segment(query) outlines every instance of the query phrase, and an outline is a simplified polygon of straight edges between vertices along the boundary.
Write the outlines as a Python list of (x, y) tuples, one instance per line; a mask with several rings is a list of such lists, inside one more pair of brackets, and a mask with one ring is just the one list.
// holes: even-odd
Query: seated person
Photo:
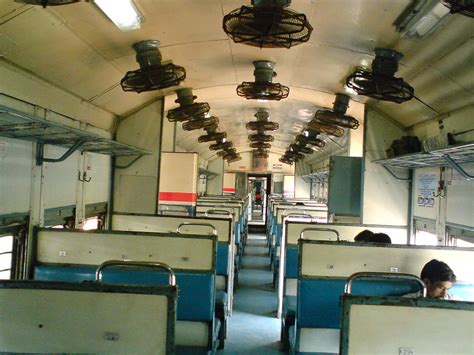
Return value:
[(371, 237), (375, 234), (369, 230), (366, 229), (357, 234), (354, 238), (354, 241), (357, 242), (368, 242), (370, 237)]
[[(423, 266), (420, 277), (426, 285), (428, 298), (432, 298), (448, 300), (460, 300), (459, 298), (448, 293), (449, 290), (456, 281), (456, 277), (452, 269), (445, 263), (439, 260), (433, 259)], [(421, 297), (421, 292), (404, 295), (404, 297)]]
[(391, 239), (387, 234), (383, 233), (377, 233), (373, 234), (368, 238), (367, 242), (376, 243), (391, 244)]

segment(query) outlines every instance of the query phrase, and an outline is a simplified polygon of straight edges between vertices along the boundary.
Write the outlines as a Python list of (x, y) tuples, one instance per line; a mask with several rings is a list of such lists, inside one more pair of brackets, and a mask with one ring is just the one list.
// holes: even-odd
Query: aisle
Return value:
[(242, 267), (239, 273), (239, 284), (234, 296), (234, 313), (228, 324), (228, 332), (224, 351), (218, 351), (218, 354), (284, 354), (279, 351), (280, 327), (280, 321), (276, 318), (277, 302), (277, 297), (272, 285), (272, 273), (270, 267), (270, 261), (265, 244), (265, 238), (263, 234), (249, 234), (242, 263)]

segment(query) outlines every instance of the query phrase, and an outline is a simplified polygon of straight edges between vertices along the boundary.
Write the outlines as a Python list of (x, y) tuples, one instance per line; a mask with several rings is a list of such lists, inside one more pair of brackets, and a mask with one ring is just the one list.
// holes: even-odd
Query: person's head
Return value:
[(383, 233), (376, 233), (369, 237), (368, 242), (377, 243), (391, 244), (391, 239), (387, 234)]
[(364, 230), (359, 233), (354, 237), (354, 241), (359, 242), (367, 242), (371, 236), (373, 236), (374, 233), (369, 230), (365, 229), (367, 230)]
[(425, 264), (422, 270), (420, 277), (426, 284), (428, 297), (433, 298), (444, 298), (450, 289), (456, 281), (456, 277), (452, 269), (445, 263), (438, 260), (434, 259)]

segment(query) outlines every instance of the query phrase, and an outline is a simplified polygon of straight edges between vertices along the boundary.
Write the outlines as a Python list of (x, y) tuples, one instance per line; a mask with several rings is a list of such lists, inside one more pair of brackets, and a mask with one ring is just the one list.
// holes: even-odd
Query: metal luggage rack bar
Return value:
[(434, 166), (450, 166), (461, 174), (465, 179), (472, 179), (474, 176), (470, 175), (458, 164), (474, 162), (474, 142), (470, 142), (422, 153), (416, 153), (404, 155), (386, 159), (382, 159), (371, 161), (381, 165), (399, 168), (416, 168)]
[[(33, 141), (43, 145), (47, 144), (59, 146), (69, 149), (66, 158), (76, 150), (114, 156), (146, 155), (151, 154), (149, 151), (118, 142), (108, 138), (76, 128), (68, 126), (0, 105), (0, 136), (9, 138)], [(41, 161), (49, 161), (45, 158), (41, 158)]]
[(328, 178), (329, 172), (329, 170), (320, 170), (322, 171), (313, 172), (309, 174), (302, 176), (302, 179), (306, 182), (310, 182), (314, 180), (314, 181), (321, 182)]

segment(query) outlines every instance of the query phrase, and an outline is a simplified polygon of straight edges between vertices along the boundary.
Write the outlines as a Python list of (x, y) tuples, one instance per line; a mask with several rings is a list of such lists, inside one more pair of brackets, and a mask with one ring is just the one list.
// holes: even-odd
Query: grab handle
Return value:
[(152, 267), (166, 270), (169, 275), (169, 280), (168, 282), (170, 286), (176, 286), (176, 278), (173, 270), (167, 264), (159, 262), (136, 261), (120, 260), (110, 260), (101, 264), (97, 269), (95, 275), (95, 282), (102, 282), (102, 273), (105, 268), (112, 266), (121, 266), (144, 267)]
[(181, 234), (181, 230), (180, 232), (181, 227), (188, 226), (201, 226), (208, 227), (212, 229), (212, 235), (218, 236), (217, 235), (217, 231), (215, 227), (211, 224), (207, 223), (186, 222), (184, 222), (180, 224), (177, 229), (176, 232)]
[(303, 229), (300, 233), (300, 239), (304, 239), (304, 233), (306, 232), (313, 231), (330, 232), (335, 234), (338, 242), (339, 240), (340, 242), (339, 233), (337, 230), (329, 228), (324, 228), (310, 227)]
[(410, 274), (400, 273), (372, 272), (359, 272), (351, 275), (347, 280), (345, 284), (344, 291), (345, 294), (351, 294), (352, 290), (352, 282), (356, 279), (362, 278), (369, 279), (376, 278), (380, 279), (381, 278), (392, 279), (405, 280), (409, 280), (417, 282), (421, 286), (423, 298), (427, 296), (427, 291), (425, 283), (418, 277), (414, 275)]

